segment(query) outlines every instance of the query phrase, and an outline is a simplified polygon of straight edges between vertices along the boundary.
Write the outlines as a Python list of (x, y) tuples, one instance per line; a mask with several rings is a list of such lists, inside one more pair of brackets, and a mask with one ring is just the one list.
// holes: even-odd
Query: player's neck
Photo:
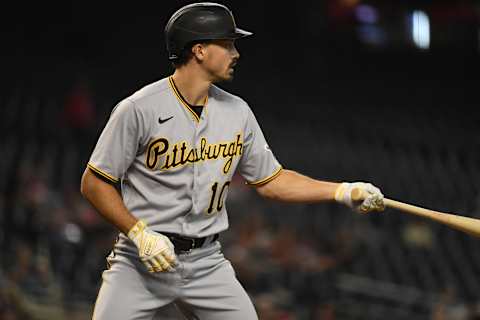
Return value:
[(176, 86), (180, 93), (187, 102), (192, 105), (203, 105), (205, 101), (205, 97), (208, 95), (208, 91), (210, 87), (211, 82), (202, 78), (193, 76), (187, 69), (177, 69), (173, 75), (173, 80)]

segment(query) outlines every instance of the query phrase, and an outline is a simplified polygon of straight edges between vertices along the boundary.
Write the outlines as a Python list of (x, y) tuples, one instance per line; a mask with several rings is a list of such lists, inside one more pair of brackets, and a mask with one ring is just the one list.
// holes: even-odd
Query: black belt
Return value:
[[(161, 232), (161, 234), (169, 238), (174, 245), (175, 253), (179, 254), (180, 253), (187, 253), (194, 249), (202, 247), (205, 243), (205, 242), (208, 237), (198, 238), (192, 238), (183, 236), (178, 234), (168, 233)], [(213, 243), (219, 238), (219, 234), (217, 232), (209, 243)]]

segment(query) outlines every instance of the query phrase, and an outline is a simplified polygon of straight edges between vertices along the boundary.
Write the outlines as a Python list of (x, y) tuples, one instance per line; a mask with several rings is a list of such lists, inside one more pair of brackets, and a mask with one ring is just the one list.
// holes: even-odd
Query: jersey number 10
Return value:
[[(217, 201), (216, 209), (218, 212), (222, 210), (224, 203), (224, 195), (225, 191), (230, 184), (230, 181), (226, 181), (220, 189)], [(211, 186), (212, 194), (210, 204), (207, 211), (209, 215), (212, 214), (213, 210), (215, 209), (214, 207), (218, 186), (218, 182), (216, 182)]]

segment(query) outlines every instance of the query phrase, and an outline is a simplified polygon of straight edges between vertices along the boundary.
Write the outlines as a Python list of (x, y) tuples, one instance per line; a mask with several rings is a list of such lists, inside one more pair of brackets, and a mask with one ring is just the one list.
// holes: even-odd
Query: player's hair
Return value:
[(179, 52), (178, 57), (177, 59), (171, 61), (174, 68), (178, 68), (184, 65), (192, 58), (193, 54), (191, 50), (194, 44), (193, 43), (188, 45), (183, 49), (183, 50)]
[(195, 45), (200, 43), (205, 44), (211, 41), (209, 40), (197, 40), (189, 43), (185, 46), (183, 50), (179, 52), (178, 57), (178, 58), (172, 61), (172, 65), (174, 68), (178, 68), (186, 64), (193, 56), (192, 49)]

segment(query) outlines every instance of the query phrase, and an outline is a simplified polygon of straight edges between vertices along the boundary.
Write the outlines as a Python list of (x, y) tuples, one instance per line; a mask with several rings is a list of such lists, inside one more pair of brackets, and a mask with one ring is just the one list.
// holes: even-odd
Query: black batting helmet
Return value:
[(232, 12), (225, 6), (217, 3), (207, 2), (201, 2), (187, 5), (181, 8), (172, 15), (165, 28), (166, 44), (170, 61), (174, 61), (178, 59), (182, 51), (191, 43), (195, 41), (223, 39), (237, 39), (251, 35), (253, 33), (237, 28), (235, 22)]

